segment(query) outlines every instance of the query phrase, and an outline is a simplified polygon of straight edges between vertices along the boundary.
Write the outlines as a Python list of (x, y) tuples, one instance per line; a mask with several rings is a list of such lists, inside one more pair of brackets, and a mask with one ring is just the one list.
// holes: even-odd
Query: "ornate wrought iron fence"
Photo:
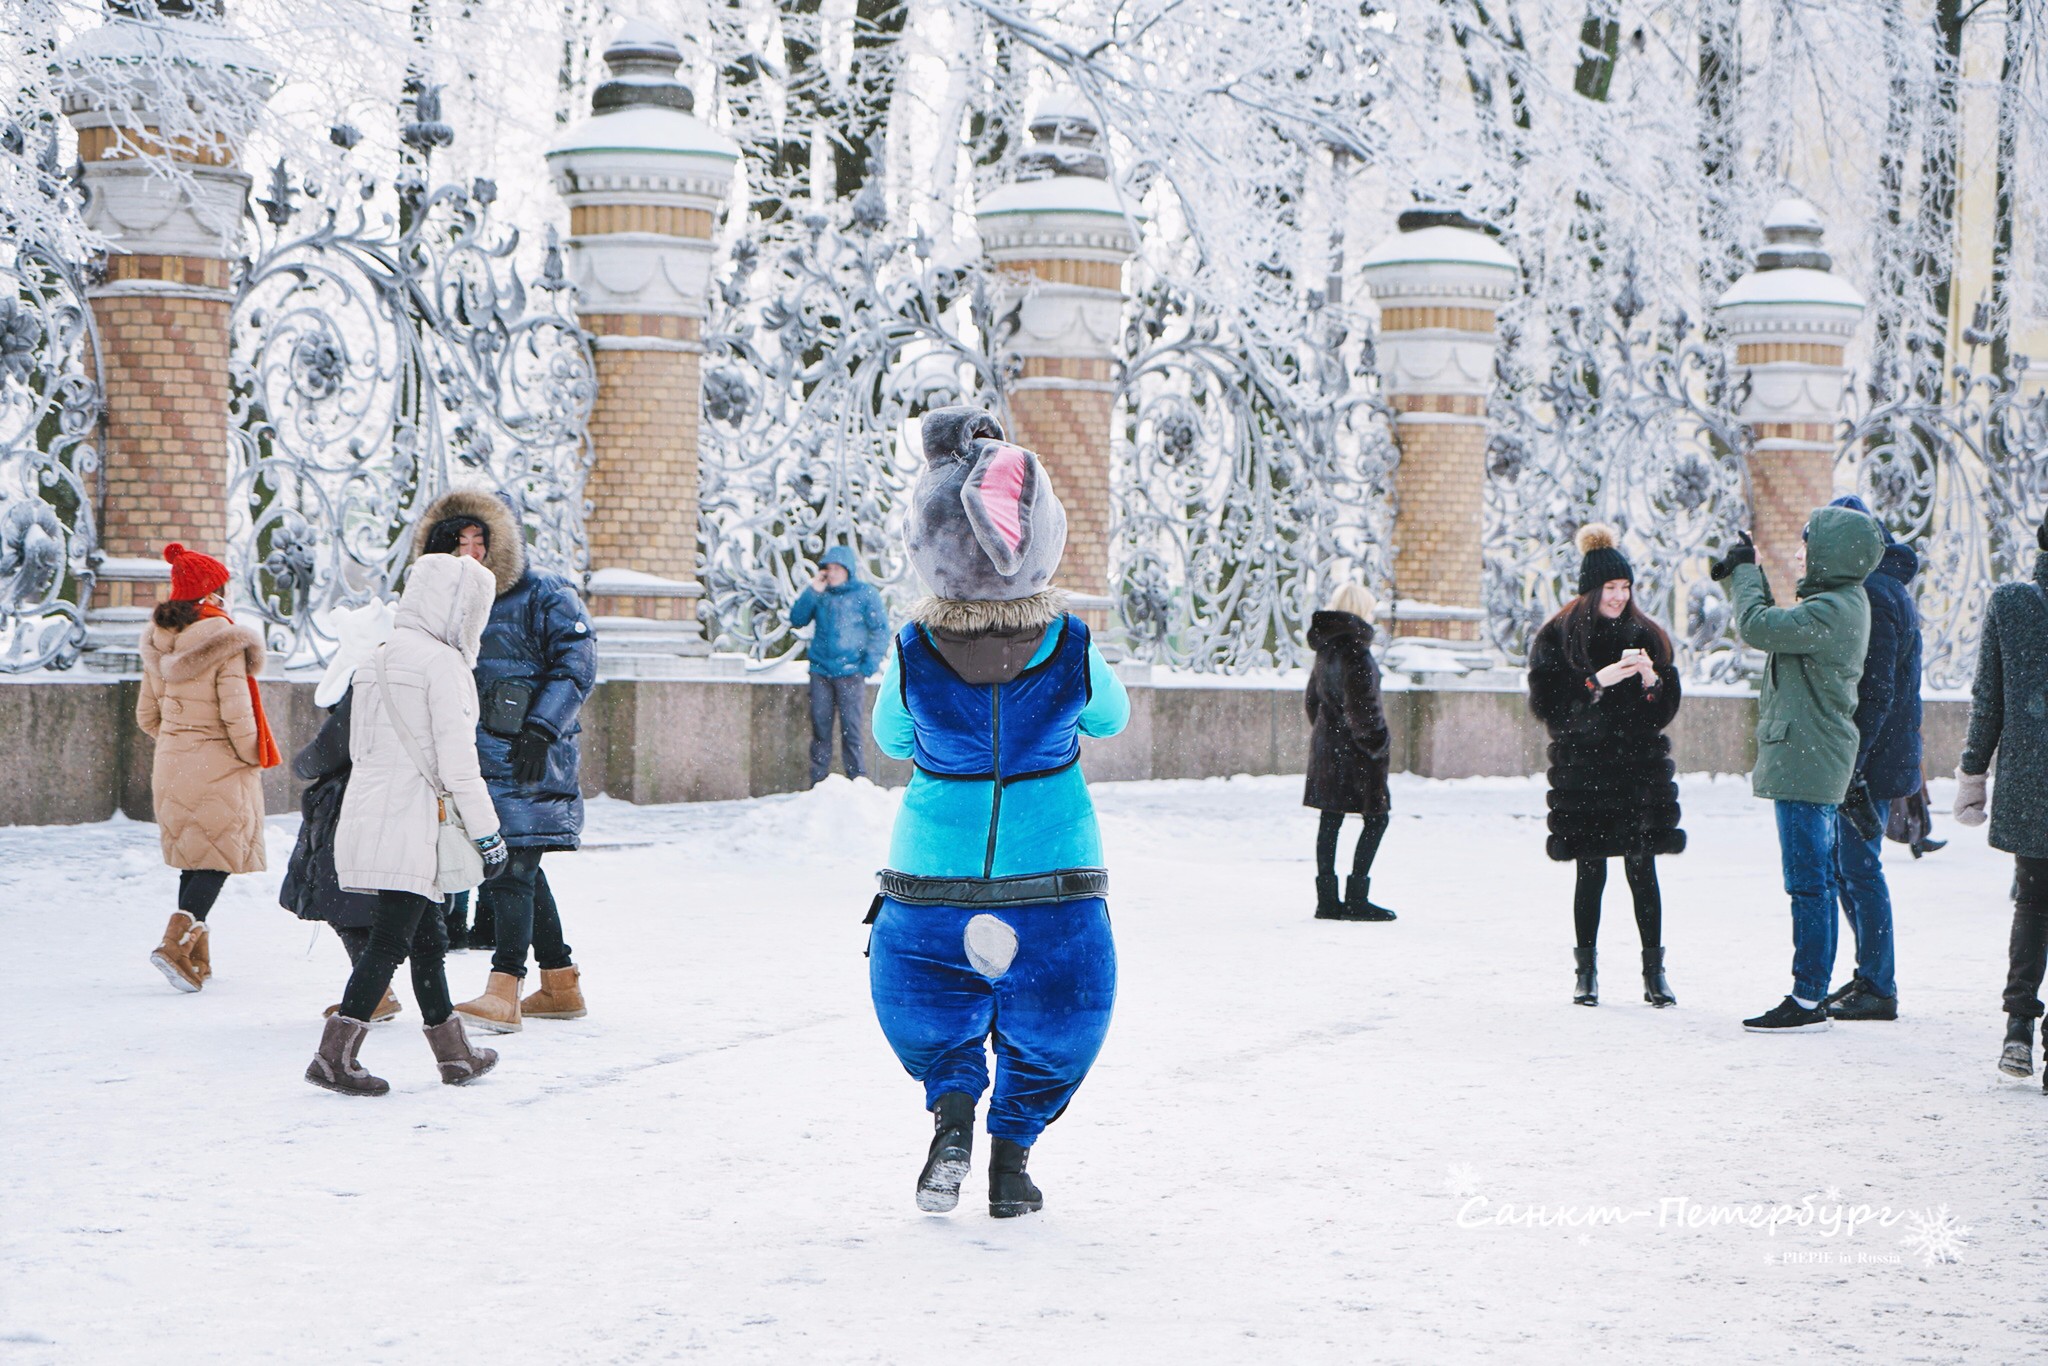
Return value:
[[(426, 153), (452, 136), (437, 119), (429, 92), (404, 137), (420, 154), (418, 168), (392, 185), (398, 212), (372, 217), (377, 181), (346, 164), (296, 182), (283, 161), (272, 169), (256, 227), (257, 251), (240, 265), (232, 327), (230, 551), (236, 584), (266, 624), (273, 650), (292, 664), (314, 663), (332, 654), (331, 611), (392, 594), (405, 563), (411, 528), (433, 498), (453, 486), (486, 487), (508, 499), (523, 522), (533, 564), (574, 576), (586, 566), (583, 483), (589, 466), (588, 419), (597, 392), (590, 343), (570, 312), (571, 293), (552, 228), (531, 284), (520, 275), (517, 230), (492, 221), (493, 183), (431, 184)], [(346, 155), (356, 136), (342, 127), (333, 138)]]
[(1388, 408), (1378, 396), (1369, 333), (1351, 346), (1343, 322), (1316, 298), (1301, 342), (1291, 345), (1254, 342), (1180, 292), (1160, 285), (1139, 294), (1130, 313), (1113, 438), (1120, 614), (1128, 646), (1136, 656), (1196, 671), (1238, 673), (1302, 663), (1308, 619), (1333, 584), (1355, 576), (1382, 595), (1391, 579), (1392, 473), (1398, 458)]
[(807, 215), (794, 230), (761, 227), (734, 243), (707, 332), (700, 479), (705, 591), (715, 644), (760, 658), (780, 657), (795, 647), (786, 616), (812, 566), (830, 545), (848, 544), (900, 613), (916, 590), (898, 529), (899, 503), (923, 460), (906, 435), (908, 421), (933, 408), (963, 401), (1003, 409), (1000, 364), (988, 342), (1001, 334), (991, 282), (978, 263), (939, 261), (923, 232), (891, 232), (877, 187), (857, 195), (845, 228), (821, 214)]
[[(84, 618), (100, 560), (96, 537), (101, 486), (102, 405), (97, 335), (86, 299), (86, 270), (72, 255), (0, 214), (0, 673), (71, 667), (85, 640)], [(54, 133), (39, 161), (41, 190), (55, 198), (72, 193), (57, 172)], [(11, 124), (0, 130), (15, 155), (25, 151), (22, 130)]]
[(1745, 525), (1747, 429), (1736, 417), (1744, 396), (1729, 348), (1703, 336), (1683, 310), (1650, 316), (1630, 263), (1613, 304), (1602, 313), (1568, 309), (1533, 359), (1522, 329), (1541, 307), (1532, 301), (1503, 321), (1496, 390), (1490, 408), (1484, 575), (1488, 638), (1506, 659), (1521, 662), (1535, 628), (1575, 591), (1577, 528), (1593, 520), (1616, 524), (1637, 573), (1636, 591), (1647, 612), (1669, 626), (1682, 666), (1697, 677), (1732, 678), (1743, 672), (1742, 654), (1729, 632), (1731, 605), (1706, 573), (1707, 562)]

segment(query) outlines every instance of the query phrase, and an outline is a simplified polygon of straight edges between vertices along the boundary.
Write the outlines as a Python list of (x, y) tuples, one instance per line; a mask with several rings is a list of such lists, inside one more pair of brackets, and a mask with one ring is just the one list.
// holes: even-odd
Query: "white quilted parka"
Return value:
[[(435, 767), (472, 839), (498, 832), (498, 817), (479, 769), (475, 735), (479, 708), (472, 670), (495, 596), (495, 579), (479, 562), (463, 556), (438, 554), (422, 556), (411, 568), (384, 654), (393, 701), (429, 765)], [(436, 899), (438, 812), (436, 793), (414, 765), (388, 714), (374, 659), (358, 667), (354, 677), (350, 745), (352, 767), (336, 836), (335, 861), (340, 886), (352, 890), (400, 890)]]

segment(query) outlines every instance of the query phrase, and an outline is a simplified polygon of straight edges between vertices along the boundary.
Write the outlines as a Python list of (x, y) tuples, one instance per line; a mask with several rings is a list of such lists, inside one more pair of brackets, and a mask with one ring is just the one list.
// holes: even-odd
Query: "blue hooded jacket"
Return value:
[(887, 656), (892, 639), (886, 606), (878, 589), (861, 580), (857, 559), (848, 547), (836, 546), (826, 550), (820, 566), (840, 565), (848, 572), (845, 584), (822, 591), (807, 586), (792, 608), (789, 620), (793, 628), (816, 624), (807, 652), (812, 674), (827, 678), (870, 677)]
[[(1870, 631), (1854, 720), (1860, 737), (1856, 768), (1863, 775), (1873, 800), (1891, 800), (1915, 795), (1923, 784), (1921, 676), (1923, 642), (1910, 584), (1920, 565), (1914, 550), (1892, 539), (1887, 529), (1883, 558), (1863, 583), (1870, 607)], [(1867, 506), (1852, 494), (1835, 500), (1833, 504), (1869, 514)]]

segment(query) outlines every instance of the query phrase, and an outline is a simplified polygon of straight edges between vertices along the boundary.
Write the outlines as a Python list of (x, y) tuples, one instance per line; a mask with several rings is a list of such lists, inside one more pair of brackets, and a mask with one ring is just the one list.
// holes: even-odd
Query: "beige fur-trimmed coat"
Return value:
[(261, 674), (267, 655), (258, 633), (223, 618), (203, 618), (176, 632), (151, 624), (142, 633), (143, 681), (136, 708), (137, 724), (156, 741), (152, 775), (153, 801), (165, 863), (180, 870), (215, 870), (238, 874), (262, 871), (266, 868), (258, 730), (247, 680)]

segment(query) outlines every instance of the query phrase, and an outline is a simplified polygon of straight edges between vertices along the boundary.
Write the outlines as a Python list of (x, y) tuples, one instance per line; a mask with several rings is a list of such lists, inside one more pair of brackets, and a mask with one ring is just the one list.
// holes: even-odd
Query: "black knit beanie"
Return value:
[(1617, 533), (1613, 527), (1600, 523), (1593, 523), (1580, 528), (1575, 541), (1583, 557), (1577, 584), (1579, 594), (1584, 595), (1597, 591), (1608, 581), (1625, 580), (1633, 584), (1633, 569), (1628, 559), (1617, 547)]
[(486, 550), (489, 548), (490, 536), (489, 528), (479, 519), (466, 516), (457, 516), (445, 519), (435, 524), (429, 532), (423, 553), (436, 554), (450, 554), (456, 552), (462, 532), (469, 527), (476, 527), (484, 538)]

